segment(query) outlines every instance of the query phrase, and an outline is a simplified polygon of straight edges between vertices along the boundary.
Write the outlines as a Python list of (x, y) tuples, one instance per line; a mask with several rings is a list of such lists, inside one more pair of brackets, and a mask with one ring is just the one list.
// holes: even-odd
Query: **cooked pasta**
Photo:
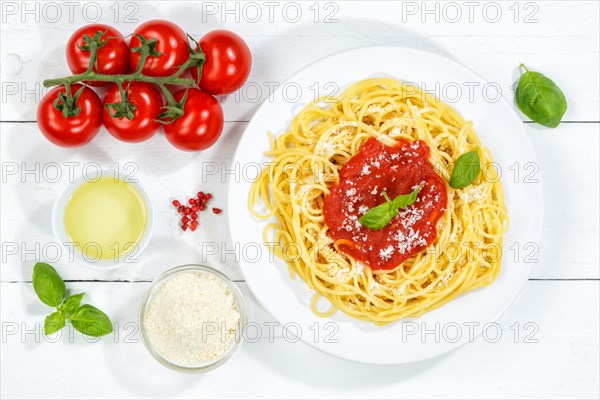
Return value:
[[(482, 145), (472, 126), (443, 101), (412, 86), (393, 79), (374, 78), (354, 83), (338, 96), (321, 98), (306, 106), (294, 119), (287, 131), (276, 138), (270, 135), (271, 148), (266, 154), (274, 158), (254, 183), (249, 198), (249, 204), (255, 218), (269, 221), (264, 233), (264, 241), (273, 253), (287, 262), (292, 276), (299, 275), (316, 293), (311, 306), (318, 315), (326, 316), (338, 309), (353, 317), (380, 325), (408, 317), (417, 317), (468, 291), (488, 285), (497, 277), (500, 269), (503, 236), (508, 226), (508, 217), (501, 184), (490, 151)], [(324, 208), (325, 199), (340, 180), (340, 171), (371, 137), (386, 145), (393, 146), (400, 142), (420, 140), (430, 145), (429, 162), (446, 184), (447, 203), (435, 227), (438, 234), (427, 248), (414, 254), (393, 269), (377, 270), (348, 254), (343, 247), (344, 241), (334, 240), (329, 226), (325, 223)], [(461, 189), (454, 189), (448, 185), (454, 164), (463, 153), (477, 150), (482, 169), (472, 184)], [(317, 310), (317, 299), (326, 297), (333, 305), (330, 311)]]

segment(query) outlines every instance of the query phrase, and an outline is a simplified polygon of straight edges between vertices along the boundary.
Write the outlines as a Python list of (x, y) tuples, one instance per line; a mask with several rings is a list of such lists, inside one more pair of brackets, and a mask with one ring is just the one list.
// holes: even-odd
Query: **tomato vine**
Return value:
[[(109, 82), (116, 83), (121, 89), (124, 82), (147, 82), (156, 85), (163, 93), (167, 101), (166, 110), (157, 117), (160, 123), (170, 123), (183, 114), (184, 101), (176, 101), (166, 85), (178, 85), (190, 88), (198, 88), (198, 80), (180, 77), (188, 68), (193, 67), (200, 73), (206, 57), (198, 45), (194, 47), (189, 46), (190, 54), (186, 62), (180, 66), (176, 72), (169, 76), (151, 76), (143, 74), (142, 71), (148, 57), (160, 57), (164, 55), (156, 50), (157, 39), (146, 39), (142, 35), (136, 34), (141, 43), (141, 46), (130, 50), (140, 53), (140, 59), (134, 72), (127, 74), (117, 74), (113, 75), (97, 73), (93, 69), (97, 62), (97, 50), (106, 43), (101, 40), (106, 32), (99, 31), (92, 37), (86, 35), (84, 48), (90, 52), (89, 65), (85, 72), (60, 78), (46, 79), (43, 83), (44, 87), (50, 87), (64, 85), (67, 89), (61, 101), (54, 104), (56, 109), (63, 112), (65, 117), (77, 115), (76, 95), (72, 96), (69, 86), (74, 83), (94, 81), (99, 82)], [(127, 96), (122, 96), (122, 103), (117, 107), (122, 110), (128, 110), (132, 107), (128, 104)], [(122, 115), (132, 119), (132, 114), (126, 112)]]

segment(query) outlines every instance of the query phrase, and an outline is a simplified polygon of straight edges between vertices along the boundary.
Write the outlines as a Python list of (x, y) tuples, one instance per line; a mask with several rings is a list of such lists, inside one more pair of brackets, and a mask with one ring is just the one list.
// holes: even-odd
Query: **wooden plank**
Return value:
[[(131, 145), (119, 142), (104, 131), (89, 145), (74, 151), (59, 148), (48, 143), (37, 130), (36, 124), (1, 123), (0, 128), (0, 142), (2, 162), (2, 224), (3, 256), (2, 281), (21, 281), (30, 279), (31, 266), (36, 258), (54, 261), (58, 254), (63, 256), (55, 264), (65, 279), (150, 280), (168, 268), (184, 263), (207, 263), (221, 269), (233, 279), (244, 279), (236, 265), (247, 244), (231, 244), (225, 213), (217, 216), (209, 212), (202, 214), (200, 231), (182, 233), (177, 230), (177, 216), (170, 204), (175, 195), (180, 198), (200, 190), (211, 191), (215, 196), (213, 206), (226, 205), (227, 183), (253, 178), (256, 172), (254, 166), (232, 165), (233, 152), (246, 123), (227, 123), (222, 138), (209, 150), (195, 154), (183, 153), (171, 147), (161, 133), (147, 142)], [(541, 176), (544, 182), (545, 200), (545, 230), (538, 254), (531, 254), (537, 261), (531, 277), (538, 279), (598, 279), (598, 194), (599, 124), (564, 124), (555, 130), (541, 129), (532, 124), (526, 124), (539, 159), (539, 166), (521, 165), (503, 172), (525, 185)], [(75, 175), (80, 175), (87, 168), (92, 177), (96, 167), (90, 160), (105, 167), (113, 165), (128, 171), (126, 163), (131, 162), (140, 168), (137, 175), (142, 183), (147, 186), (154, 201), (157, 216), (154, 238), (137, 263), (109, 272), (94, 271), (71, 265), (67, 252), (59, 253), (52, 233), (50, 217), (53, 201), (69, 181), (69, 170), (71, 164)], [(62, 178), (56, 181), (57, 166)], [(588, 156), (581, 157), (583, 148)], [(258, 136), (261, 132), (248, 132)]]
[(600, 124), (569, 124), (555, 130), (542, 129), (533, 125), (527, 125), (538, 158), (544, 187), (545, 212), (543, 237), (540, 245), (539, 262), (535, 265), (531, 276), (535, 278), (600, 278), (598, 251), (600, 214), (599, 216), (599, 142)]
[[(500, 336), (496, 343), (495, 324), (486, 340), (482, 337), (447, 355), (415, 364), (383, 367), (352, 363), (326, 355), (301, 342), (293, 343), (278, 335), (270, 342), (267, 328), (261, 330), (263, 335), (257, 343), (244, 343), (238, 354), (224, 366), (203, 376), (177, 374), (166, 369), (153, 360), (140, 342), (139, 333), (133, 334), (135, 328), (136, 314), (146, 283), (72, 283), (69, 287), (87, 292), (86, 300), (103, 309), (119, 324), (119, 337), (106, 337), (97, 343), (88, 343), (77, 334), (71, 343), (66, 333), (55, 344), (24, 330), (35, 331), (35, 324), (41, 322), (48, 309), (37, 300), (30, 284), (1, 284), (3, 333), (1, 362), (4, 372), (1, 378), (2, 398), (63, 397), (67, 383), (69, 397), (117, 398), (134, 397), (220, 398), (240, 396), (274, 398), (288, 397), (297, 398), (339, 396), (353, 398), (440, 398), (460, 393), (461, 398), (598, 398), (599, 348), (598, 338), (599, 312), (599, 288), (597, 282), (530, 282), (510, 308), (499, 320)], [(249, 304), (250, 320), (261, 326), (274, 320), (250, 297), (244, 284), (240, 284)]]
[[(120, 11), (116, 18), (113, 3), (98, 3), (105, 23), (113, 24), (127, 34), (135, 29), (136, 23), (124, 21), (126, 13), (138, 8), (133, 18), (142, 21), (153, 18), (165, 18), (175, 20), (195, 37), (200, 37), (206, 30), (223, 27), (237, 31), (247, 40), (253, 52), (253, 69), (248, 83), (241, 92), (222, 99), (227, 121), (248, 121), (262, 101), (268, 101), (273, 88), (282, 85), (294, 72), (324, 56), (353, 47), (387, 44), (424, 48), (445, 54), (469, 66), (500, 88), (507, 99), (513, 99), (512, 87), (518, 76), (517, 67), (521, 61), (551, 77), (565, 90), (570, 105), (564, 120), (577, 121), (600, 121), (598, 92), (590, 89), (599, 85), (598, 71), (600, 67), (598, 58), (599, 38), (598, 5), (593, 2), (569, 2), (567, 13), (561, 2), (548, 1), (521, 3), (498, 2), (478, 3), (472, 11), (466, 3), (457, 2), (461, 18), (457, 20), (443, 1), (434, 3), (374, 1), (366, 9), (357, 2), (300, 3), (300, 20), (291, 23), (294, 9), (282, 5), (273, 11), (272, 22), (269, 18), (267, 6), (259, 2), (261, 19), (256, 21), (251, 9), (238, 2), (227, 6), (222, 2), (187, 3), (127, 2), (135, 8)], [(5, 14), (1, 43), (2, 121), (34, 121), (36, 105), (44, 91), (41, 85), (44, 78), (63, 76), (69, 72), (63, 55), (66, 38), (78, 27), (86, 23), (82, 8), (74, 10), (72, 22), (68, 19), (68, 9), (61, 8), (61, 18), (56, 23), (49, 11), (38, 5), (40, 11), (28, 14), (20, 3), (14, 3), (18, 9)], [(325, 82), (316, 82), (300, 90), (323, 94)], [(439, 86), (428, 89), (442, 95), (453, 82), (440, 82)], [(468, 96), (468, 82), (457, 82), (461, 95)], [(494, 11), (495, 7), (500, 7), (500, 17), (496, 23)], [(401, 77), (402, 68), (398, 66), (400, 78), (418, 81), (417, 77)], [(44, 47), (22, 45), (44, 41)], [(323, 21), (333, 12), (330, 23)], [(318, 8), (320, 13), (315, 23), (315, 15)], [(217, 7), (215, 16), (211, 6)]]

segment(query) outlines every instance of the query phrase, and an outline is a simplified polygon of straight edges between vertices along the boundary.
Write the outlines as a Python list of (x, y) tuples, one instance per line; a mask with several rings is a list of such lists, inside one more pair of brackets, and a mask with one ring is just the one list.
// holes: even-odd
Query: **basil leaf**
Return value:
[(392, 219), (398, 214), (399, 210), (413, 204), (416, 200), (417, 196), (423, 185), (423, 182), (409, 194), (398, 195), (392, 202), (384, 191), (383, 195), (386, 199), (386, 203), (381, 204), (373, 208), (359, 218), (359, 222), (366, 227), (373, 230), (379, 230), (387, 226)]
[(460, 189), (468, 186), (476, 179), (480, 172), (480, 161), (478, 151), (474, 150), (463, 154), (459, 157), (453, 168), (449, 183), (452, 188), (456, 189)]
[(60, 306), (59, 308), (61, 312), (63, 312), (68, 318), (73, 314), (79, 309), (81, 301), (85, 293), (80, 293), (78, 294), (72, 295), (66, 298)]
[(541, 73), (530, 71), (522, 64), (521, 66), (527, 71), (520, 77), (515, 94), (515, 100), (518, 107), (524, 114), (535, 122), (547, 127), (554, 128), (560, 124), (561, 120), (567, 109), (567, 102), (564, 94), (558, 86), (550, 79)]
[(33, 271), (32, 281), (34, 289), (37, 295), (42, 302), (53, 307), (57, 307), (65, 297), (66, 291), (65, 283), (53, 267), (45, 263), (40, 262), (35, 264)]
[(44, 335), (48, 336), (62, 329), (65, 325), (65, 316), (61, 312), (57, 311), (46, 316), (44, 323)]
[(392, 203), (395, 210), (397, 215), (399, 209), (404, 208), (415, 203), (417, 196), (424, 184), (425, 183), (421, 183), (418, 187), (414, 189), (411, 193), (403, 195), (399, 195), (394, 199)]
[(378, 230), (388, 225), (391, 220), (398, 213), (393, 213), (390, 203), (386, 202), (375, 207), (366, 212), (364, 215), (359, 218), (359, 222), (364, 226), (370, 229), (374, 230)]
[(106, 335), (112, 332), (112, 323), (106, 314), (92, 305), (87, 304), (80, 307), (70, 318), (71, 323), (76, 330), (89, 336), (98, 337)]

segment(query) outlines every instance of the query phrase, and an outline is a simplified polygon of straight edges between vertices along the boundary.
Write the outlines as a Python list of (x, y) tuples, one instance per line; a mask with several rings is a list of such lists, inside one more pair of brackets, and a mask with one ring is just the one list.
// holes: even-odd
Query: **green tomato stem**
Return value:
[(64, 85), (71, 84), (83, 81), (94, 81), (111, 82), (115, 83), (132, 81), (147, 82), (159, 85), (171, 84), (192, 87), (197, 87), (197, 86), (193, 79), (174, 78), (173, 76), (165, 77), (152, 77), (144, 75), (138, 75), (137, 73), (113, 75), (100, 74), (93, 72), (86, 72), (84, 73), (61, 78), (49, 79), (43, 81), (44, 87), (51, 87), (59, 85)]
[(162, 91), (164, 95), (167, 100), (167, 104), (173, 106), (175, 106), (177, 103), (170, 91), (166, 88), (165, 84), (161, 83), (157, 83), (157, 85)]
[(93, 72), (93, 66), (95, 65), (97, 57), (97, 52), (98, 48), (97, 47), (97, 43), (93, 40), (90, 44), (90, 59), (86, 73), (90, 73)]
[(150, 50), (146, 45), (142, 50), (138, 64), (136, 67), (136, 70), (134, 74), (135, 74), (141, 77), (143, 68), (148, 57), (150, 52)]
[(67, 98), (71, 98), (71, 94), (69, 88), (71, 84), (79, 82), (88, 81), (110, 82), (120, 84), (133, 81), (141, 82), (145, 82), (157, 85), (163, 92), (167, 100), (167, 105), (176, 107), (177, 103), (172, 95), (165, 85), (179, 85), (194, 88), (198, 87), (197, 83), (192, 79), (185, 79), (180, 77), (189, 66), (198, 65), (198, 61), (191, 54), (187, 61), (172, 75), (164, 77), (155, 77), (142, 74), (143, 67), (151, 51), (150, 46), (144, 46), (141, 52), (141, 56), (135, 72), (128, 74), (120, 74), (112, 75), (96, 73), (92, 70), (97, 58), (98, 44), (94, 41), (90, 41), (90, 58), (87, 70), (83, 73), (60, 78), (46, 79), (43, 83), (44, 87), (51, 87), (59, 85), (65, 85)]

